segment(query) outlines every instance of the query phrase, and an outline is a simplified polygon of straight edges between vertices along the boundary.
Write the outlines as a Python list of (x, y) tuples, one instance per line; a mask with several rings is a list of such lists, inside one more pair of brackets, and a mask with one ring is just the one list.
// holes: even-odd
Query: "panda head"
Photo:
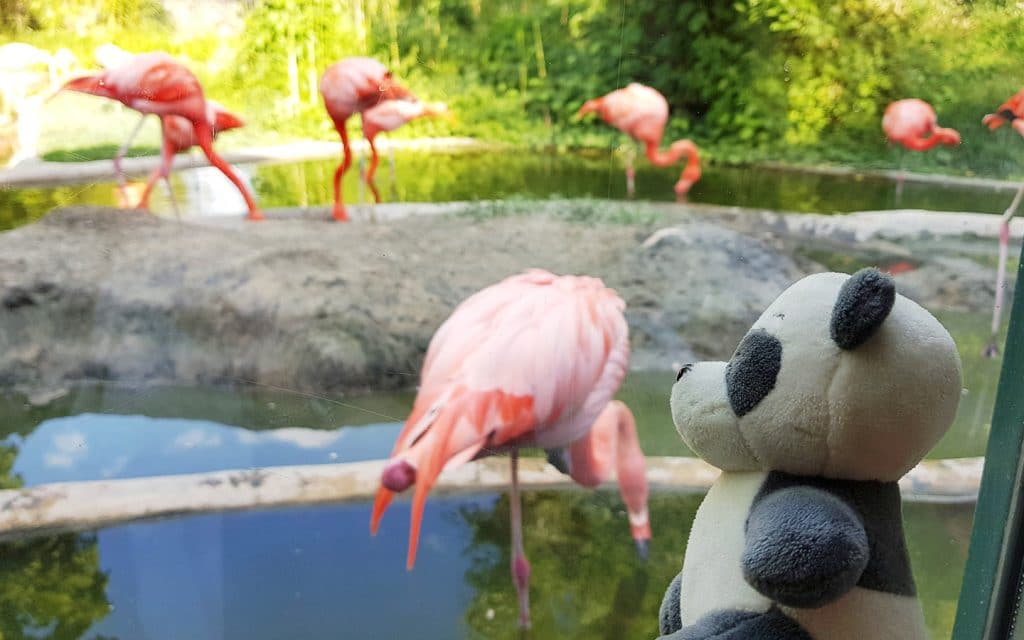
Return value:
[(788, 288), (770, 305), (744, 337), (729, 362), (702, 362), (681, 368), (670, 398), (674, 422), (684, 441), (706, 461), (726, 471), (782, 471), (795, 474), (857, 480), (895, 481), (912, 468), (943, 435), (954, 419), (962, 388), (960, 359), (951, 336), (931, 314), (912, 301), (896, 293), (893, 279), (875, 269), (863, 269), (855, 274), (823, 273), (808, 276)]

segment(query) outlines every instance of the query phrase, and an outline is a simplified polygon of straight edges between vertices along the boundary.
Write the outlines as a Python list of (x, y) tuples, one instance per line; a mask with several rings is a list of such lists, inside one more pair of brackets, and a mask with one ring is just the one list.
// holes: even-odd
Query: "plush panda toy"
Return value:
[(961, 393), (961, 363), (952, 337), (929, 312), (896, 292), (892, 278), (873, 268), (852, 274), (822, 273), (803, 278), (781, 294), (752, 326), (728, 362), (702, 362), (681, 368), (671, 394), (672, 417), (682, 438), (698, 455), (723, 471), (696, 513), (681, 572), (667, 590), (661, 611), (661, 634), (673, 640), (721, 639), (796, 640), (915, 640), (927, 638), (904, 538), (898, 480), (917, 464), (952, 424)]

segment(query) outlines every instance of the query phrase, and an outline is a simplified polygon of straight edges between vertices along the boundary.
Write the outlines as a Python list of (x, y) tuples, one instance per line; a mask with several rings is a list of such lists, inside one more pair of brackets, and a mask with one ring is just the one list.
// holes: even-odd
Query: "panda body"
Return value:
[(728, 362), (702, 362), (682, 367), (671, 395), (673, 421), (683, 441), (700, 457), (723, 471), (697, 511), (680, 573), (669, 588), (661, 612), (661, 631), (666, 639), (756, 638), (760, 640), (926, 640), (923, 611), (917, 598), (904, 536), (898, 480), (924, 457), (952, 424), (962, 389), (961, 366), (956, 346), (947, 330), (925, 309), (897, 293), (892, 278), (872, 268), (853, 274), (823, 273), (805, 277), (783, 292), (751, 327)]
[[(752, 506), (771, 481), (769, 472), (728, 472), (722, 474), (710, 490), (699, 508), (692, 526), (681, 576), (679, 603), (681, 625), (686, 627), (717, 611), (743, 611), (763, 613), (775, 606), (774, 602), (750, 586), (743, 576), (741, 559), (744, 549), (744, 529)], [(815, 639), (846, 640), (928, 640), (921, 604), (913, 594), (901, 594), (856, 586), (837, 601), (815, 609), (780, 607), (781, 611), (796, 621)], [(911, 579), (900, 524), (884, 516), (887, 530), (874, 543), (896, 548), (906, 563), (897, 569), (901, 583)], [(898, 539), (895, 543), (884, 539), (891, 536)]]

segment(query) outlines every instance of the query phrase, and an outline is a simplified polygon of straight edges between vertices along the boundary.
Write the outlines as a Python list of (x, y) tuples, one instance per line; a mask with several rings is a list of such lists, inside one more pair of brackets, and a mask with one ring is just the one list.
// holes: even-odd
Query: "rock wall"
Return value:
[[(783, 288), (803, 275), (826, 268), (827, 256), (861, 256), (869, 263), (913, 259), (914, 268), (897, 279), (924, 306), (982, 311), (991, 304), (994, 269), (965, 251), (928, 252), (928, 247), (949, 237), (891, 241), (788, 227), (784, 215), (710, 207), (550, 202), (533, 205), (535, 211), (481, 215), (479, 205), (383, 205), (381, 222), (338, 225), (306, 216), (279, 216), (259, 225), (237, 221), (180, 222), (139, 212), (85, 207), (59, 209), (37, 223), (0, 235), (0, 388), (48, 389), (83, 380), (190, 384), (257, 383), (311, 392), (413, 386), (431, 334), (459, 302), (473, 292), (527, 267), (600, 276), (627, 301), (635, 368), (667, 369), (692, 358), (727, 357), (748, 325)], [(630, 214), (580, 221), (579, 208), (610, 206)], [(994, 241), (981, 239), (976, 251), (995, 253)], [(419, 215), (454, 210), (448, 215)]]

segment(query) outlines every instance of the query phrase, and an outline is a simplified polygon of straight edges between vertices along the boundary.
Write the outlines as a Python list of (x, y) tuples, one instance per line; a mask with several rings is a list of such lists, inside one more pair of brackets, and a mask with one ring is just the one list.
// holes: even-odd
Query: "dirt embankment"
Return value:
[[(754, 318), (785, 286), (807, 273), (838, 267), (853, 270), (863, 263), (911, 269), (897, 276), (902, 291), (930, 308), (983, 311), (993, 299), (995, 240), (987, 238), (990, 215), (964, 223), (970, 228), (938, 234), (893, 223), (875, 228), (848, 217), (846, 222), (724, 208), (572, 201), (530, 204), (380, 205), (378, 222), (328, 223), (319, 212), (271, 212), (269, 222), (177, 222), (137, 212), (81, 207), (58, 210), (35, 224), (0, 235), (0, 388), (48, 389), (83, 380), (183, 383), (257, 383), (311, 391), (333, 391), (413, 385), (431, 335), (459, 301), (475, 291), (527, 267), (596, 275), (618, 290), (627, 302), (635, 368), (667, 369), (692, 358), (726, 357)], [(883, 237), (896, 229), (898, 242)]]

